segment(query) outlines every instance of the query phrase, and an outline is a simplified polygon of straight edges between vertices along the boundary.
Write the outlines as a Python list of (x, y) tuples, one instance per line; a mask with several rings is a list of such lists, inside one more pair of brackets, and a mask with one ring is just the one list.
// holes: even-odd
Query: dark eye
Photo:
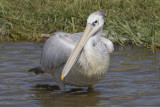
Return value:
[(98, 21), (97, 20), (93, 23), (97, 23)]
[(93, 26), (97, 25), (98, 21), (97, 20), (92, 23)]

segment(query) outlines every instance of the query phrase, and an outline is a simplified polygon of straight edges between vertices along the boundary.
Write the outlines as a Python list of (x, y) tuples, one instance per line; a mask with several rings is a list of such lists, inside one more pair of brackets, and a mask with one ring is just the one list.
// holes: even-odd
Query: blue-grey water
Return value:
[(160, 106), (160, 51), (153, 53), (151, 49), (142, 48), (138, 47), (130, 46), (120, 47), (122, 46), (115, 46), (115, 50), (111, 57), (111, 62), (109, 71), (103, 80), (94, 85), (94, 91), (88, 92), (86, 87), (76, 87), (66, 86), (68, 91), (66, 94), (62, 94), (51, 76), (47, 74), (41, 75), (36, 75), (32, 73), (27, 72), (27, 70), (39, 64), (40, 55), (43, 45), (42, 43), (35, 43), (21, 42), (19, 43), (0, 43), (0, 107), (124, 107), (147, 106), (149, 107)]

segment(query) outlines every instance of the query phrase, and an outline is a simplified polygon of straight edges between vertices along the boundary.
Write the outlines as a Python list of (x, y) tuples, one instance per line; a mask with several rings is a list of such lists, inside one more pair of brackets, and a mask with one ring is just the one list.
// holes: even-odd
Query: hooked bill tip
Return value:
[(61, 76), (61, 80), (63, 81), (64, 77), (63, 73)]

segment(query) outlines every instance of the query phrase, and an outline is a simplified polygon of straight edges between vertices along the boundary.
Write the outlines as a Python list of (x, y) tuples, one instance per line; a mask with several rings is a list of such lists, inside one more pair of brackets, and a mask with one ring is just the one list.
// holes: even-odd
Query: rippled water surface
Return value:
[(148, 107), (156, 106), (160, 106), (160, 52), (153, 53), (150, 49), (147, 49), (129, 46), (123, 47), (115, 46), (115, 50), (111, 57), (111, 63), (109, 71), (103, 80), (94, 85), (94, 91), (88, 92), (87, 88), (66, 86), (68, 92), (65, 94), (61, 94), (59, 89), (51, 76), (47, 74), (41, 75), (36, 75), (32, 73), (27, 72), (27, 70), (39, 64), (39, 60), (43, 44), (35, 43), (24, 43), (6, 43), (0, 44), (0, 107), (7, 107), (11, 106), (20, 107), (78, 107), (117, 107), (121, 106), (123, 107), (130, 106), (128, 107), (137, 106), (150, 106)]

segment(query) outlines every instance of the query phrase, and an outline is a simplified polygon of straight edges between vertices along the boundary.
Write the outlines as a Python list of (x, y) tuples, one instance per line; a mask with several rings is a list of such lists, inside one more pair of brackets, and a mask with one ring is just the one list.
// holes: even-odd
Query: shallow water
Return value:
[(160, 106), (160, 52), (153, 53), (150, 49), (147, 49), (129, 46), (124, 47), (116, 46), (114, 52), (111, 57), (111, 63), (109, 71), (103, 80), (94, 85), (94, 91), (88, 92), (87, 88), (66, 86), (68, 92), (65, 94), (61, 94), (59, 89), (51, 76), (47, 74), (41, 75), (36, 75), (32, 73), (27, 72), (27, 70), (39, 64), (39, 60), (41, 51), (43, 44), (37, 43), (24, 43), (8, 43), (0, 44), (0, 107), (7, 107), (11, 106), (20, 107), (56, 107), (112, 107), (127, 106), (131, 107), (140, 106)]

